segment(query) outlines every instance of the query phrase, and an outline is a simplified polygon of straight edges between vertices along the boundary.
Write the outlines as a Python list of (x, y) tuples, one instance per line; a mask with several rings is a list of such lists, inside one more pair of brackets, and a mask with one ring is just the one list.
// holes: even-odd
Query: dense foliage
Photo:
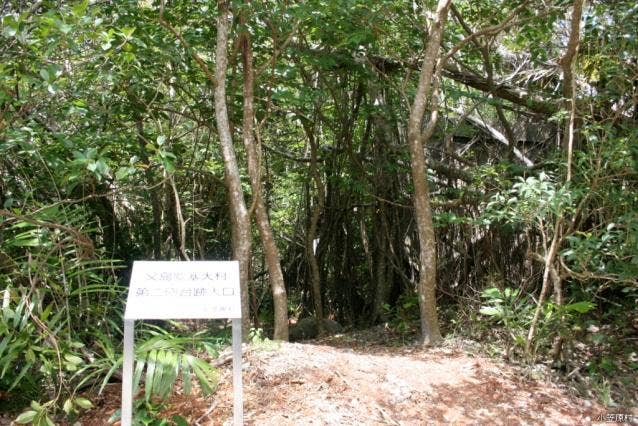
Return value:
[[(91, 404), (78, 394), (116, 379), (121, 360), (121, 318), (128, 273), (134, 259), (178, 260), (227, 259), (237, 255), (240, 239), (233, 191), (228, 191), (229, 157), (224, 144), (219, 102), (225, 103), (245, 206), (257, 226), (243, 230), (252, 242), (248, 256), (238, 258), (250, 273), (246, 288), (252, 326), (287, 336), (276, 311), (281, 296), (291, 319), (317, 315), (357, 328), (386, 321), (396, 332), (415, 333), (424, 310), (420, 273), (434, 260), (438, 311), (444, 334), (461, 333), (505, 346), (507, 358), (530, 362), (549, 361), (585, 391), (596, 388), (606, 403), (630, 403), (637, 386), (638, 280), (638, 9), (633, 2), (497, 1), (410, 2), (386, 0), (309, 1), (165, 1), (45, 2), (3, 1), (0, 7), (0, 292), (0, 384), (21, 408), (35, 401), (21, 420), (44, 425), (62, 411), (71, 416)], [(137, 378), (146, 370), (146, 397), (165, 395), (180, 371), (186, 381), (195, 373), (204, 387), (212, 386), (215, 374), (191, 352), (213, 351), (220, 340), (207, 331), (184, 341), (177, 325), (149, 325), (140, 332)], [(427, 204), (415, 199), (415, 162), (410, 127), (421, 93), (426, 106), (418, 141), (425, 144)], [(272, 260), (280, 264), (286, 292), (276, 291)], [(227, 73), (215, 75), (221, 44), (226, 47)], [(228, 6), (230, 27), (227, 44), (218, 28)], [(421, 85), (429, 59), (433, 60), (430, 89)], [(433, 225), (432, 241), (423, 241), (422, 225)], [(420, 248), (431, 242), (437, 253), (426, 259)], [(442, 25), (440, 47), (431, 48), (438, 23)], [(153, 381), (155, 364), (170, 366)], [(271, 228), (278, 253), (267, 245)], [(421, 337), (435, 344), (436, 335)]]

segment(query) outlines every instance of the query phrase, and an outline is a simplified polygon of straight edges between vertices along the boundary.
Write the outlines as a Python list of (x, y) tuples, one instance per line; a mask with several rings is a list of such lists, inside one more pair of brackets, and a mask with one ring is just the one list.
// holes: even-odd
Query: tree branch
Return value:
[(197, 53), (184, 38), (169, 22), (164, 19), (164, 8), (165, 0), (161, 0), (160, 5), (159, 23), (171, 32), (190, 53), (193, 58), (197, 63), (208, 79), (211, 83), (214, 89), (217, 85), (217, 81), (214, 74), (207, 65), (206, 63)]

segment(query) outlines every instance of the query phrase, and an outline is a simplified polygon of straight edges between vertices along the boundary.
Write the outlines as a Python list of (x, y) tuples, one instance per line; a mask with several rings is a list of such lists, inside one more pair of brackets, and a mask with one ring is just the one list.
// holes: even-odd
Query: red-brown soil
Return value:
[[(249, 345), (244, 358), (244, 420), (247, 425), (422, 425), (430, 424), (485, 425), (551, 424), (574, 425), (598, 424), (600, 417), (614, 412), (594, 402), (578, 398), (554, 383), (528, 378), (522, 369), (498, 362), (477, 354), (461, 341), (448, 341), (440, 347), (425, 349), (415, 346), (392, 346), (368, 343), (367, 339), (343, 335), (305, 343), (285, 343), (278, 345)], [(186, 418), (193, 425), (215, 425), (232, 424), (232, 369), (229, 363), (222, 365), (222, 379), (215, 393), (207, 397), (182, 395), (178, 392), (171, 398), (163, 415), (167, 418), (176, 413)], [(101, 399), (93, 399), (97, 407), (81, 419), (82, 426), (104, 425), (119, 405), (119, 386), (113, 386), (107, 390)], [(638, 412), (628, 413), (638, 420)]]

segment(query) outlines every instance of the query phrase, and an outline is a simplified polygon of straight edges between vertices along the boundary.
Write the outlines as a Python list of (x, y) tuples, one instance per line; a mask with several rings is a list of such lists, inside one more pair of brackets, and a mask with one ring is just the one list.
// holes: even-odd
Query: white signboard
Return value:
[(204, 261), (182, 262), (158, 261), (136, 261), (133, 266), (124, 318), (124, 347), (121, 420), (123, 426), (130, 426), (132, 421), (132, 383), (134, 352), (134, 321), (140, 319), (232, 319), (233, 355), (234, 418), (235, 426), (243, 424), (242, 380), (241, 373), (241, 305), (239, 275), (239, 263), (235, 261)]
[(136, 261), (133, 266), (125, 314), (125, 319), (196, 319), (241, 318), (239, 275), (239, 266), (237, 261), (206, 261), (184, 262), (156, 261)]

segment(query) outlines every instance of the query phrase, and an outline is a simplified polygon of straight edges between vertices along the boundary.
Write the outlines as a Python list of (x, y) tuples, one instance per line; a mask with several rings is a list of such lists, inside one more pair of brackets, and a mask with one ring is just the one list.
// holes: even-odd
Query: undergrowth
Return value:
[[(64, 419), (73, 423), (84, 411), (92, 408), (91, 395), (100, 394), (108, 383), (116, 380), (122, 365), (122, 320), (126, 289), (120, 282), (118, 274), (119, 264), (106, 256), (103, 250), (96, 249), (92, 241), (98, 232), (82, 209), (55, 205), (42, 208), (27, 215), (21, 214), (10, 217), (3, 223), (4, 231), (0, 246), (0, 288), (5, 289), (1, 292), (0, 331), (0, 387), (4, 392), (0, 405), (0, 411), (15, 413), (17, 424), (52, 425)], [(197, 380), (203, 393), (212, 393), (219, 375), (203, 358), (217, 355), (217, 351), (228, 342), (228, 335), (193, 330), (173, 322), (149, 323), (137, 326), (134, 382), (137, 389), (144, 383), (144, 399), (148, 404), (154, 396), (160, 400), (167, 398), (178, 378), (185, 393), (190, 392), (192, 380)]]
[[(533, 354), (526, 354), (524, 350), (525, 335), (534, 306), (533, 301), (511, 289), (500, 290), (491, 288), (484, 291), (481, 305), (459, 307), (448, 306), (441, 311), (448, 329), (448, 336), (457, 336), (471, 339), (480, 343), (482, 352), (505, 361), (522, 366), (536, 379), (545, 378), (549, 375), (571, 387), (582, 397), (595, 400), (609, 407), (635, 407), (638, 403), (638, 352), (636, 344), (638, 340), (638, 329), (635, 318), (625, 313), (632, 312), (633, 298), (600, 297), (595, 302), (576, 302), (563, 306), (561, 310), (551, 303), (545, 304)], [(563, 341), (560, 357), (553, 356), (552, 350), (558, 336)], [(556, 319), (562, 314), (563, 324), (558, 328)]]

